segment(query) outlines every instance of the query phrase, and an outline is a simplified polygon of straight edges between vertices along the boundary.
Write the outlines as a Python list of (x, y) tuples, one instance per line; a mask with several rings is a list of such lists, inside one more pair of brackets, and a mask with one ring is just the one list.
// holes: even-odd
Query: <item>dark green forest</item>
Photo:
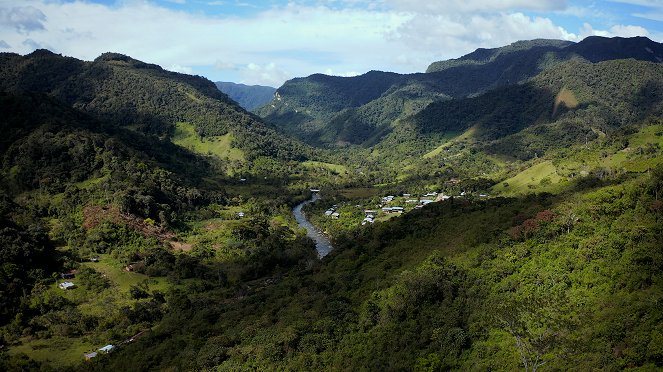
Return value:
[[(28, 55), (0, 54), (0, 261), (0, 371), (207, 370), (376, 370), (421, 371), (474, 370), (658, 370), (663, 368), (663, 149), (663, 67), (654, 61), (663, 48), (649, 39), (592, 38), (576, 43), (548, 40), (523, 41), (495, 49), (481, 49), (458, 59), (433, 63), (426, 73), (407, 75), (374, 71), (352, 79), (318, 74), (286, 82), (271, 102), (253, 114), (241, 108), (205, 78), (180, 74), (116, 53), (106, 53), (89, 63), (40, 49)], [(293, 207), (311, 198), (315, 188), (318, 200), (303, 207), (304, 215), (334, 246), (323, 258), (293, 214)]]

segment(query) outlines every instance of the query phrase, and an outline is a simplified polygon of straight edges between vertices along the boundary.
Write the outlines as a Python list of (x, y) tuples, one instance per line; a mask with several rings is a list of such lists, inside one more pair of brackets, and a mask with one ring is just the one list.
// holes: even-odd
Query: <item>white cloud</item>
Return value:
[(278, 67), (275, 63), (271, 62), (265, 65), (261, 65), (254, 63), (250, 63), (247, 65), (240, 68), (240, 74), (242, 77), (242, 82), (248, 84), (254, 84), (272, 86), (280, 86), (282, 82), (290, 78), (291, 74), (287, 71)]
[(422, 53), (426, 51), (437, 51), (429, 56), (428, 62), (445, 58), (453, 58), (481, 47), (496, 47), (505, 45), (518, 40), (540, 38), (575, 40), (577, 36), (554, 24), (550, 19), (541, 17), (530, 17), (520, 13), (500, 13), (496, 15), (477, 15), (459, 16), (437, 15), (417, 15), (400, 27), (392, 37), (414, 48), (420, 49)]
[(194, 70), (190, 67), (184, 66), (182, 66), (178, 64), (174, 64), (168, 67), (163, 67), (167, 70), (186, 74), (192, 74)]
[(528, 10), (541, 11), (560, 10), (565, 9), (567, 5), (565, 0), (539, 0), (535, 1), (529, 0), (448, 0), (444, 1), (424, 0), (386, 0), (388, 4), (399, 10), (428, 14), (473, 13), (481, 12), (485, 13), (498, 11), (519, 10)]
[(355, 71), (339, 72), (335, 72), (332, 68), (328, 68), (324, 70), (324, 74), (334, 76), (347, 77), (351, 77), (360, 75), (361, 74)]
[(32, 6), (25, 6), (21, 7), (0, 8), (0, 24), (13, 28), (20, 33), (29, 33), (36, 30), (43, 30), (44, 28), (43, 22), (46, 20), (45, 14), (38, 9)]
[[(328, 70), (339, 75), (362, 73), (372, 69), (401, 72), (423, 71), (431, 62), (442, 59), (458, 57), (479, 47), (498, 47), (521, 39), (544, 38), (578, 39), (577, 35), (557, 25), (550, 18), (529, 16), (517, 10), (566, 12), (571, 8), (564, 0), (458, 0), (442, 1), (420, 0), (321, 0), (315, 5), (290, 4), (253, 12), (245, 16), (214, 16), (168, 9), (146, 0), (121, 0), (110, 6), (85, 1), (43, 0), (22, 0), (21, 8), (4, 6), (0, 0), (0, 34), (11, 51), (23, 54), (28, 53), (38, 46), (49, 46), (58, 53), (88, 60), (108, 51), (119, 52), (150, 63), (155, 63), (175, 71), (199, 73), (203, 70), (211, 80), (227, 80), (230, 74), (246, 83), (279, 86), (286, 79)], [(637, 26), (615, 26), (607, 30), (583, 29), (585, 33), (594, 34), (605, 32), (622, 35), (647, 32)], [(208, 4), (236, 4), (234, 0), (203, 0)]]
[(609, 30), (604, 30), (594, 29), (589, 23), (585, 23), (582, 28), (580, 32), (580, 39), (590, 36), (594, 36), (613, 37), (617, 36), (622, 37), (647, 36), (649, 35), (649, 32), (641, 26), (625, 25), (613, 25)]
[(214, 67), (219, 70), (236, 70), (237, 68), (236, 64), (230, 62), (220, 61), (222, 60), (218, 60), (214, 63)]

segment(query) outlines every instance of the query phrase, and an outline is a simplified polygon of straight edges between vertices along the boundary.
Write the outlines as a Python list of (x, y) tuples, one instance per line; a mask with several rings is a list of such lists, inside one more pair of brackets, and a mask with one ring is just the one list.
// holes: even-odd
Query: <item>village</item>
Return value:
[[(372, 224), (378, 221), (385, 221), (389, 219), (414, 210), (420, 209), (431, 203), (442, 202), (454, 198), (462, 198), (469, 197), (470, 193), (463, 191), (453, 196), (436, 191), (432, 191), (418, 195), (410, 193), (403, 193), (397, 196), (393, 195), (387, 195), (370, 201), (364, 205), (347, 202), (333, 205), (324, 212), (325, 217), (333, 220), (348, 219), (355, 219), (358, 214), (363, 216), (359, 223), (362, 225)], [(478, 194), (478, 198), (488, 198), (489, 194)]]

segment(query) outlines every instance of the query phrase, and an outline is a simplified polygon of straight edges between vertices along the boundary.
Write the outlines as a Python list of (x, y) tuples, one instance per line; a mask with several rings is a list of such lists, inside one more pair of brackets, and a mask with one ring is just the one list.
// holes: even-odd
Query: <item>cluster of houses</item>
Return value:
[[(396, 200), (397, 196), (391, 195), (381, 197), (381, 202), (377, 206), (380, 210), (364, 210), (364, 218), (361, 222), (361, 225), (371, 224), (375, 222), (375, 219), (379, 212), (386, 214), (400, 214), (405, 212), (406, 208), (402, 206), (392, 206), (387, 204), (392, 203)], [(414, 209), (419, 209), (431, 203), (448, 200), (451, 196), (433, 191), (418, 196), (407, 193), (402, 194), (402, 197), (405, 198), (404, 203), (407, 205), (414, 205)], [(334, 205), (325, 211), (325, 216), (335, 219), (339, 219), (341, 214), (337, 211), (338, 205)], [(461, 192), (458, 197), (463, 197), (468, 194), (465, 192)], [(488, 197), (487, 193), (478, 195), (483, 198)], [(355, 207), (361, 207), (359, 204)]]

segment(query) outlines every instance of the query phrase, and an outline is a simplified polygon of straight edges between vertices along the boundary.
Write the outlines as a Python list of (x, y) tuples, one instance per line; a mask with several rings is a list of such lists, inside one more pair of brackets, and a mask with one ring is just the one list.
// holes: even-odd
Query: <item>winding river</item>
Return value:
[(316, 249), (320, 257), (321, 258), (327, 255), (333, 248), (329, 239), (323, 234), (312, 224), (308, 221), (302, 211), (303, 207), (308, 204), (314, 202), (319, 199), (318, 193), (313, 193), (312, 198), (299, 204), (293, 208), (293, 214), (299, 226), (305, 228), (308, 236), (314, 240), (316, 244)]

